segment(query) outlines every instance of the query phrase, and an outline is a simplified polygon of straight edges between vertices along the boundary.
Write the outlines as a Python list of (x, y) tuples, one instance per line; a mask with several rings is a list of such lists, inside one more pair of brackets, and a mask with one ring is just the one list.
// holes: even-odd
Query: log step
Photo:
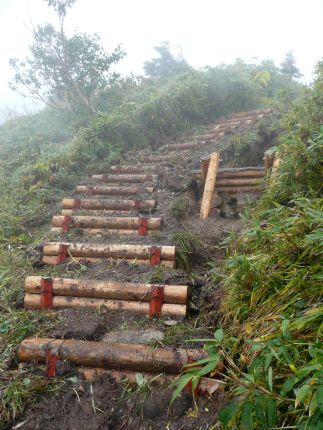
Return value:
[(113, 244), (109, 245), (92, 243), (79, 243), (57, 242), (48, 242), (43, 244), (43, 256), (42, 260), (44, 264), (53, 265), (74, 261), (77, 262), (84, 261), (95, 262), (108, 261), (112, 263), (117, 263), (123, 261), (127, 261), (131, 263), (151, 265), (161, 265), (172, 268), (175, 266), (175, 246), (158, 246), (144, 245), (122, 244)]
[(220, 194), (227, 193), (231, 194), (250, 193), (261, 193), (266, 188), (263, 186), (229, 186), (225, 187), (216, 187), (215, 191)]
[(112, 281), (102, 281), (60, 278), (53, 278), (37, 276), (28, 276), (25, 281), (25, 290), (24, 307), (27, 309), (46, 309), (75, 308), (99, 308), (104, 307), (108, 310), (115, 311), (129, 311), (152, 316), (168, 315), (183, 318), (186, 316), (188, 295), (188, 288), (184, 285), (164, 285), (140, 284)]
[[(149, 303), (137, 301), (115, 300), (92, 298), (65, 296), (54, 295), (52, 299), (50, 309), (82, 308), (91, 309), (100, 309), (104, 308), (110, 311), (126, 311), (145, 315), (149, 315), (151, 312), (151, 308)], [(162, 305), (161, 309), (158, 313), (158, 315), (185, 318), (187, 310), (186, 305), (180, 304), (166, 303)], [(32, 294), (26, 293), (24, 300), (24, 307), (31, 310), (44, 309), (42, 305), (42, 298), (41, 294)]]
[[(110, 375), (118, 383), (127, 381), (130, 384), (137, 384), (137, 378), (138, 372), (130, 370), (120, 370), (99, 368), (81, 367), (77, 367), (77, 372), (87, 381), (93, 382), (103, 375)], [(218, 380), (210, 377), (201, 377), (197, 386), (198, 393), (205, 394), (203, 395), (211, 396), (218, 391), (223, 391), (224, 387), (223, 381)], [(139, 373), (148, 381), (158, 386), (170, 385), (178, 377), (175, 375), (161, 373), (143, 372)], [(46, 366), (32, 363), (32, 367), (44, 373), (48, 372)], [(27, 363), (21, 362), (19, 365), (19, 371), (29, 370), (31, 365)]]
[(137, 164), (139, 165), (121, 165), (111, 166), (110, 169), (111, 172), (117, 174), (148, 174), (156, 170), (156, 166), (152, 165), (143, 165)]
[(160, 230), (162, 225), (162, 218), (129, 217), (105, 217), (58, 215), (53, 217), (52, 222), (52, 231), (55, 232), (67, 233), (70, 228), (75, 228), (80, 229), (90, 234), (107, 233), (138, 234), (144, 236), (154, 231)]
[(122, 187), (96, 186), (84, 185), (80, 185), (75, 188), (75, 193), (81, 194), (92, 195), (115, 195), (126, 196), (139, 194), (144, 193), (150, 194), (154, 192), (154, 187), (136, 186), (126, 187)]
[[(54, 295), (73, 297), (79, 297), (118, 300), (138, 301), (145, 302), (150, 302), (152, 298), (152, 293), (155, 287), (163, 287), (163, 303), (186, 304), (188, 299), (188, 287), (185, 285), (168, 285), (140, 283), (120, 282), (112, 280), (108, 281), (85, 279), (76, 279), (55, 277), (50, 279), (52, 284), (52, 290)], [(49, 278), (44, 278), (40, 276), (28, 276), (25, 280), (25, 289), (26, 293), (35, 294), (41, 294), (43, 280)]]
[(160, 155), (156, 154), (158, 155), (146, 155), (140, 156), (140, 158), (142, 161), (149, 162), (155, 162), (157, 163), (165, 161), (172, 161), (176, 159), (175, 157), (174, 159), (174, 154), (164, 155)]
[(20, 362), (27, 362), (46, 363), (48, 355), (56, 355), (58, 360), (66, 360), (77, 366), (83, 366), (93, 368), (113, 369), (120, 370), (120, 369), (141, 372), (147, 372), (173, 374), (179, 374), (183, 366), (202, 358), (206, 358), (207, 354), (202, 349), (188, 349), (172, 347), (154, 348), (150, 346), (139, 344), (113, 343), (76, 340), (70, 339), (36, 338), (27, 338), (21, 342), (18, 352)]
[(126, 200), (92, 199), (84, 199), (64, 198), (62, 202), (62, 209), (75, 211), (80, 210), (92, 211), (93, 210), (97, 211), (99, 210), (118, 211), (131, 212), (129, 211), (142, 212), (148, 212), (152, 211), (156, 208), (157, 204), (156, 200)]
[(158, 175), (136, 174), (118, 174), (114, 175), (104, 174), (99, 174), (95, 175), (92, 175), (92, 179), (100, 181), (107, 183), (144, 183), (153, 181), (157, 181), (158, 177)]
[(159, 148), (160, 151), (166, 150), (170, 151), (185, 150), (190, 150), (196, 148), (200, 148), (201, 146), (201, 142), (188, 142), (190, 143), (174, 144), (165, 145)]

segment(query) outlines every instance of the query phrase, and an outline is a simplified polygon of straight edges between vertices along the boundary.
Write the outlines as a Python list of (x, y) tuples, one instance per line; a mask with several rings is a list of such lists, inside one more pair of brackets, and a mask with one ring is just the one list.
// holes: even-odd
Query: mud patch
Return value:
[(55, 395), (47, 395), (25, 415), (24, 420), (26, 422), (21, 428), (24, 430), (58, 430), (117, 430), (125, 419), (118, 400), (120, 398), (122, 388), (116, 384), (112, 378), (107, 375), (92, 384), (81, 382), (66, 392)]

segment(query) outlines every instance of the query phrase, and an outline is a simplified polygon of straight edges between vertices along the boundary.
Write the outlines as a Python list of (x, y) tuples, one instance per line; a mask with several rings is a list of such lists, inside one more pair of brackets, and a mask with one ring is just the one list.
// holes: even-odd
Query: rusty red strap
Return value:
[(161, 247), (155, 246), (151, 246), (150, 249), (150, 265), (153, 266), (160, 264), (161, 260)]
[(163, 304), (164, 294), (164, 287), (162, 286), (153, 286), (152, 288), (151, 295), (149, 312), (151, 318), (155, 316), (160, 316)]
[(140, 210), (141, 203), (140, 200), (133, 200), (132, 206), (133, 210), (138, 211)]
[(63, 219), (62, 227), (63, 231), (63, 233), (67, 233), (68, 232), (73, 220), (71, 216), (67, 215), (65, 215)]
[(66, 262), (66, 261), (68, 257), (68, 250), (69, 246), (70, 245), (61, 243), (60, 242), (58, 251), (57, 262), (58, 264)]
[(53, 305), (53, 283), (52, 278), (48, 277), (42, 277), (41, 280), (41, 291), (40, 300), (41, 298), (40, 305), (41, 309), (52, 309)]
[[(192, 380), (191, 380), (187, 383), (186, 388), (190, 393), (192, 390)], [(197, 362), (190, 356), (188, 356), (188, 359), (187, 364), (191, 364)], [(196, 386), (196, 388), (194, 390), (194, 397), (197, 397), (199, 392), (198, 386)], [(200, 367), (198, 366), (190, 366), (189, 369), (191, 369), (195, 367)]]
[(51, 350), (50, 348), (47, 348), (46, 351), (47, 372), (47, 376), (50, 378), (54, 378), (56, 375), (56, 364), (58, 360), (58, 350), (56, 349)]
[(138, 230), (138, 234), (142, 236), (145, 236), (147, 234), (148, 226), (148, 220), (144, 217), (140, 217), (139, 219)]
[(81, 207), (81, 200), (79, 199), (74, 199), (74, 203), (73, 208), (75, 210), (79, 210)]

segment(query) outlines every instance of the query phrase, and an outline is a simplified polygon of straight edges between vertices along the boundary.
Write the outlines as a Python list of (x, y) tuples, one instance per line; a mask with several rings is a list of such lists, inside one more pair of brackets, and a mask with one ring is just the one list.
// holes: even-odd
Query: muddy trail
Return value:
[[(55, 316), (55, 326), (48, 331), (44, 358), (37, 358), (38, 351), (21, 360), (20, 371), (27, 375), (31, 372), (48, 379), (50, 362), (46, 349), (49, 343), (60, 340), (62, 348), (67, 350), (66, 355), (54, 360), (54, 376), (67, 378), (63, 390), (46, 394), (19, 419), (12, 428), (33, 429), (144, 429), (210, 429), (217, 421), (217, 413), (227, 401), (220, 374), (213, 376), (217, 382), (212, 392), (201, 389), (194, 402), (190, 387), (186, 387), (170, 407), (173, 390), (169, 385), (185, 363), (179, 363), (178, 370), (163, 379), (162, 372), (150, 371), (148, 363), (154, 350), (157, 357), (164, 350), (177, 354), (192, 348), (199, 352), (203, 346), (201, 342), (187, 343), (189, 339), (211, 337), (216, 324), (217, 314), (222, 292), (210, 281), (206, 264), (212, 260), (215, 265), (226, 257), (226, 249), (222, 242), (233, 232), (238, 232), (243, 225), (239, 215), (248, 202), (257, 200), (261, 192), (242, 192), (214, 192), (209, 217), (203, 220), (199, 217), (204, 184), (201, 174), (201, 159), (207, 159), (214, 151), (220, 154), (219, 168), (263, 166), (264, 148), (251, 149), (240, 162), (232, 160), (230, 150), (232, 137), (255, 130), (261, 122), (270, 122), (269, 110), (219, 120), (217, 124), (211, 124), (199, 135), (184, 135), (156, 150), (144, 150), (127, 153), (116, 167), (104, 172), (92, 172), (99, 176), (84, 179), (73, 196), (67, 196), (61, 215), (57, 216), (44, 246), (30, 250), (30, 257), (34, 262), (35, 273), (41, 280), (30, 279), (31, 294), (26, 293), (25, 307)], [(81, 284), (91, 280), (93, 289), (105, 283), (126, 284), (150, 285), (155, 288), (149, 297), (123, 304), (114, 298), (110, 300), (97, 299), (95, 295), (63, 298), (55, 310), (55, 279), (74, 279)], [(135, 358), (121, 357), (110, 372), (98, 370), (98, 366), (85, 365), (83, 370), (77, 360), (67, 359), (69, 341), (97, 342), (93, 346), (105, 344), (111, 347), (111, 356), (117, 353), (120, 344), (127, 345), (132, 356), (130, 344), (150, 357), (139, 369), (137, 362), (126, 368), (123, 364)], [(188, 295), (186, 301), (178, 301), (172, 311), (167, 311), (167, 286), (176, 290), (176, 286), (187, 287)], [(126, 209), (110, 209), (114, 201), (123, 202)], [(174, 255), (163, 256), (164, 248), (169, 252), (174, 248)], [(159, 291), (156, 285), (163, 285), (162, 298), (158, 297)], [(161, 219), (152, 228), (150, 219)], [(139, 360), (145, 361), (145, 354)]]

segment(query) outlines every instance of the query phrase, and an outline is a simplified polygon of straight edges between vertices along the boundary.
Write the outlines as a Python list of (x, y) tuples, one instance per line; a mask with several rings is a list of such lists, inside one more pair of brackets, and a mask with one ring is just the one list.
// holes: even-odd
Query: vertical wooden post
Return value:
[(200, 219), (207, 219), (211, 208), (212, 201), (212, 197), (214, 192), (216, 180), (218, 166), (219, 160), (219, 153), (215, 152), (211, 154), (211, 156), (206, 178), (203, 195), (201, 204), (200, 215)]

